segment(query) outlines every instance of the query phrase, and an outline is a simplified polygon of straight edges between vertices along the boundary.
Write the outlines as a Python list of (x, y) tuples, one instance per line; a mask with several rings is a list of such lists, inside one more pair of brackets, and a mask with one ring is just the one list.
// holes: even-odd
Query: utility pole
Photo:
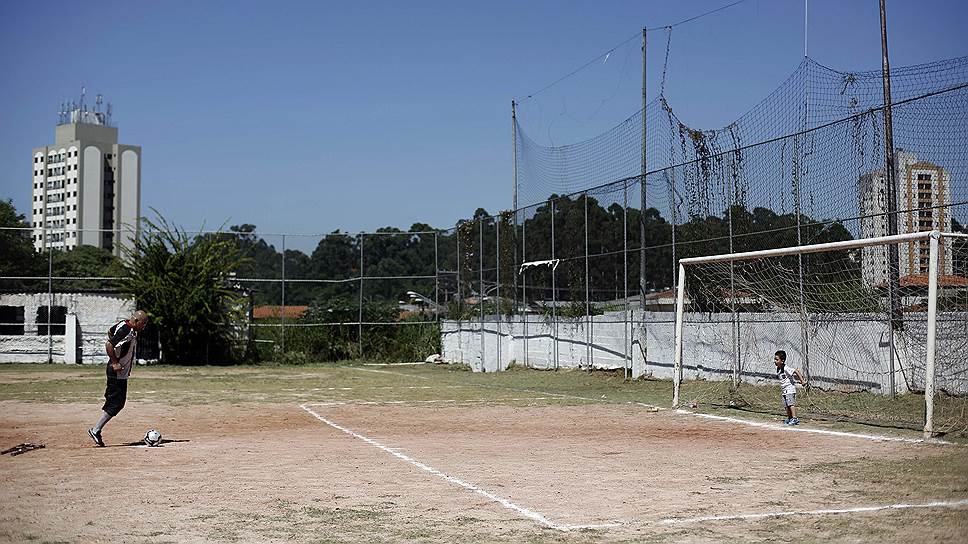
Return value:
[[(898, 195), (892, 123), (892, 106), (890, 82), (890, 72), (887, 37), (885, 0), (880, 0), (880, 17), (882, 60), (883, 101), (885, 159), (885, 180), (887, 191), (887, 205), (888, 235), (898, 235), (897, 199)], [(889, 244), (888, 249), (888, 295), (890, 307), (890, 379), (891, 397), (895, 395), (894, 372), (894, 359), (895, 355), (894, 332), (903, 329), (903, 317), (899, 293), (899, 253), (897, 244)]]
[(641, 155), (640, 184), (640, 219), (639, 223), (640, 229), (640, 279), (639, 283), (640, 309), (644, 312), (646, 308), (646, 268), (645, 245), (645, 216), (647, 203), (646, 184), (647, 162), (646, 146), (647, 142), (647, 122), (646, 118), (647, 94), (646, 88), (647, 76), (647, 30), (643, 27), (642, 32), (642, 128)]

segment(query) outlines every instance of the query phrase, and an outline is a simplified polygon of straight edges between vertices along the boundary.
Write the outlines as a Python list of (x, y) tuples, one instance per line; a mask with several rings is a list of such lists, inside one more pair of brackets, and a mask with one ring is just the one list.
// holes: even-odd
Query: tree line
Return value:
[[(231, 344), (245, 305), (282, 305), (284, 288), (286, 305), (307, 305), (310, 321), (336, 323), (356, 321), (363, 301), (364, 320), (392, 321), (399, 318), (398, 301), (407, 301), (410, 290), (460, 313), (483, 296), (511, 300), (538, 306), (551, 299), (575, 302), (579, 314), (587, 292), (590, 300), (605, 301), (623, 298), (625, 279), (631, 296), (638, 294), (641, 252), (645, 255), (646, 290), (659, 291), (673, 287), (677, 260), (681, 258), (847, 240), (853, 237), (841, 223), (800, 215), (780, 214), (766, 208), (732, 207), (717, 215), (689, 216), (674, 226), (654, 207), (641, 211), (616, 204), (603, 206), (593, 197), (553, 197), (555, 204), (545, 204), (517, 221), (510, 212), (494, 216), (481, 208), (451, 229), (437, 229), (425, 223), (414, 223), (406, 231), (390, 226), (362, 236), (336, 231), (323, 237), (311, 253), (275, 247), (259, 236), (255, 224), (232, 225), (227, 231), (192, 236), (161, 218), (145, 219), (138, 243), (120, 259), (103, 249), (82, 245), (71, 251), (34, 252), (30, 231), (0, 230), (0, 275), (10, 277), (47, 277), (49, 266), (56, 277), (116, 277), (118, 281), (58, 280), (53, 286), (56, 291), (99, 289), (132, 294), (155, 315), (167, 356), (173, 361), (190, 361), (217, 334), (225, 347)], [(302, 339), (316, 351), (353, 356), (353, 346), (361, 344), (355, 328), (335, 328)], [(859, 259), (843, 251), (814, 257), (805, 273), (818, 275), (810, 284), (821, 285), (824, 269), (846, 270), (859, 283)], [(0, 202), (0, 226), (27, 227), (27, 222), (9, 200)], [(3, 281), (3, 291), (47, 291), (47, 281), (18, 279)], [(953, 255), (956, 275), (968, 275), (968, 244), (958, 240)], [(521, 262), (559, 259), (553, 279), (550, 267), (536, 267), (520, 273)], [(789, 268), (796, 266), (794, 257), (783, 264)], [(710, 308), (723, 303), (710, 299)]]

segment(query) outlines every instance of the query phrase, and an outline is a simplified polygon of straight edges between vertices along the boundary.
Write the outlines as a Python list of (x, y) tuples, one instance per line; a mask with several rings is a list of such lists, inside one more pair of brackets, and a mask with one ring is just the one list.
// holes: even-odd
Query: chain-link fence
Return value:
[[(306, 361), (363, 358), (422, 358), (439, 351), (439, 321), (447, 310), (440, 297), (449, 297), (457, 285), (452, 273), (441, 268), (438, 244), (446, 242), (446, 233), (434, 231), (404, 232), (394, 229), (349, 235), (340, 232), (322, 235), (265, 234), (249, 229), (183, 233), (189, 247), (214, 236), (240, 255), (237, 265), (222, 272), (215, 284), (232, 295), (206, 324), (189, 362), (198, 364), (269, 360)], [(108, 328), (145, 302), (128, 279), (133, 269), (122, 264), (137, 254), (59, 242), (86, 230), (64, 227), (53, 233), (33, 228), (2, 228), (8, 247), (48, 241), (38, 252), (27, 252), (24, 262), (11, 264), (0, 278), (0, 362), (101, 362), (106, 360), (103, 343)], [(199, 326), (191, 323), (153, 320), (141, 336), (138, 358), (166, 360), (166, 337), (169, 351), (174, 343), (172, 329)], [(187, 304), (195, 294), (188, 280), (181, 290), (173, 288), (161, 306)], [(183, 248), (168, 247), (171, 266), (192, 267), (178, 259)], [(146, 308), (155, 315), (178, 315), (155, 308)]]
[[(244, 325), (226, 323), (245, 344), (246, 357), (321, 360), (366, 357), (418, 360), (435, 353), (484, 371), (502, 370), (512, 364), (541, 368), (577, 367), (619, 369), (629, 377), (671, 375), (677, 262), (683, 258), (865, 238), (889, 234), (889, 217), (896, 217), (899, 233), (933, 230), (961, 232), (968, 221), (968, 57), (894, 70), (892, 175), (888, 175), (880, 72), (837, 72), (808, 59), (783, 85), (735, 123), (714, 132), (693, 129), (680, 122), (664, 95), (609, 133), (572, 146), (540, 147), (515, 120), (516, 176), (522, 208), (493, 216), (485, 212), (450, 229), (319, 235), (266, 234), (243, 228), (217, 234), (231, 238), (246, 259), (226, 282), (243, 294), (248, 313)], [(76, 292), (102, 296), (120, 293), (117, 275), (76, 275), (66, 251), (46, 250), (46, 268), (0, 277), (4, 297), (31, 294), (33, 300), (0, 304), (2, 328), (46, 340), (46, 348), (31, 347), (33, 355), (69, 353), (56, 343), (62, 314), (78, 315), (80, 303), (65, 302)], [(729, 294), (706, 318), (724, 323), (730, 332), (706, 355), (735, 376), (754, 375), (770, 364), (745, 354), (741, 336), (757, 333), (753, 324), (783, 319), (776, 314), (763, 317), (764, 302), (741, 290), (731, 274), (719, 289)], [(942, 297), (957, 301), (968, 273), (968, 245), (954, 239), (941, 251)], [(913, 247), (899, 251), (899, 281), (882, 278), (883, 296), (898, 300), (923, 274), (923, 255)], [(797, 281), (798, 322), (822, 319), (824, 311), (805, 304), (805, 287), (821, 266), (800, 259), (786, 272)], [(884, 277), (891, 265), (887, 256), (855, 263), (859, 282)], [(968, 308), (948, 307), (944, 335), (968, 333)], [(131, 301), (105, 319), (83, 319), (84, 330), (103, 328), (133, 307)], [(777, 345), (804, 347), (810, 342), (808, 330), (795, 338), (773, 338)], [(890, 352), (881, 360), (911, 359), (891, 345), (863, 348)], [(3, 334), (2, 357), (20, 344)], [(59, 235), (73, 239), (72, 228), (63, 227)], [(217, 351), (206, 343), (206, 362)], [(22, 232), (36, 241), (38, 228)]]

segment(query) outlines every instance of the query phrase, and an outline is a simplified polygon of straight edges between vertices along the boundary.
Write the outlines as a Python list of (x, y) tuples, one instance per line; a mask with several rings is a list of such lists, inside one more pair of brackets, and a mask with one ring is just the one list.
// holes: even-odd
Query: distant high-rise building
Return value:
[[(950, 233), (952, 226), (950, 208), (951, 203), (950, 176), (941, 166), (925, 161), (920, 161), (915, 153), (898, 149), (895, 154), (895, 167), (897, 186), (898, 234), (936, 230)], [(858, 188), (861, 215), (860, 232), (862, 238), (888, 236), (887, 197), (886, 178), (882, 169), (860, 176)], [(909, 242), (899, 247), (899, 263), (900, 277), (927, 275), (929, 263), (929, 244), (927, 240)], [(886, 284), (888, 276), (887, 246), (862, 248), (862, 276), (865, 284), (875, 286)], [(939, 270), (941, 275), (951, 275), (953, 270), (951, 259), (951, 239), (943, 239), (940, 244), (939, 259)]]
[(49, 248), (70, 249), (82, 244), (100, 247), (121, 255), (121, 245), (131, 247), (138, 231), (140, 216), (141, 147), (118, 144), (118, 129), (111, 123), (111, 105), (101, 112), (102, 99), (98, 94), (93, 111), (86, 108), (83, 89), (80, 103), (64, 103), (60, 109), (54, 144), (33, 149), (32, 214), (33, 240), (35, 249), (39, 251)]

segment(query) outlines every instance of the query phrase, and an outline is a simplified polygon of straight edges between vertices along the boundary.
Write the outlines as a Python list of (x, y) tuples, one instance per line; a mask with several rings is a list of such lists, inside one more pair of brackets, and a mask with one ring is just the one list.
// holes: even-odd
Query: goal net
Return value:
[[(682, 259), (679, 268), (673, 405), (700, 409), (725, 408), (783, 414), (773, 354), (785, 350), (787, 366), (801, 370), (808, 384), (797, 391), (798, 416), (921, 429), (928, 435), (968, 434), (968, 280), (965, 276), (968, 236), (934, 231), (806, 246)], [(892, 254), (896, 251), (897, 269), (892, 275)]]

